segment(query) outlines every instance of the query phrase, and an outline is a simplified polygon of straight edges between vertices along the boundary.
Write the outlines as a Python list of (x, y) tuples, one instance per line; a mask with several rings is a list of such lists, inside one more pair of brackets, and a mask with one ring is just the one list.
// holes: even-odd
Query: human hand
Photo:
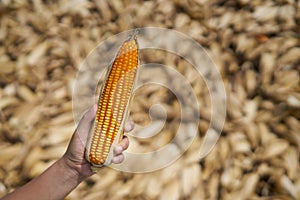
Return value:
[[(97, 105), (96, 104), (87, 111), (80, 121), (77, 128), (74, 132), (70, 142), (67, 150), (63, 157), (64, 162), (72, 169), (83, 179), (84, 179), (94, 174), (91, 169), (91, 164), (86, 160), (84, 155), (89, 131), (92, 127), (92, 123), (95, 117), (97, 109)], [(117, 164), (121, 163), (124, 159), (123, 151), (127, 149), (129, 145), (129, 140), (125, 135), (122, 140), (114, 149), (114, 156), (112, 159), (112, 163)], [(127, 132), (131, 131), (134, 127), (133, 121), (129, 121), (125, 124), (124, 131)]]

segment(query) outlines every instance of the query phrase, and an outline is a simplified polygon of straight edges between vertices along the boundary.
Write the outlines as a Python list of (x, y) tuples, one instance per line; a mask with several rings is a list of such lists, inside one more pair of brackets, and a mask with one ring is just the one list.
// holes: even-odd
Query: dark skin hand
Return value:
[[(87, 130), (91, 129), (92, 122), (95, 117), (96, 112), (97, 108), (97, 105), (94, 105), (83, 117), (80, 122), (72, 137), (71, 141), (66, 152), (63, 156), (68, 164), (78, 172), (78, 174), (84, 177), (88, 177), (95, 173), (91, 171), (91, 166), (84, 157), (85, 147), (86, 142), (88, 137)], [(124, 159), (123, 151), (127, 149), (129, 145), (129, 140), (125, 135), (121, 142), (114, 149), (114, 156), (111, 163), (117, 164), (121, 163)], [(127, 133), (132, 130), (134, 125), (130, 120), (125, 125), (124, 129)]]
[[(66, 152), (65, 154), (39, 176), (35, 178), (25, 185), (0, 199), (3, 200), (13, 200), (17, 199), (28, 200), (58, 200), (63, 199), (85, 179), (94, 174), (91, 169), (91, 165), (84, 159), (85, 146), (90, 128), (95, 117), (97, 108), (97, 105), (95, 105), (87, 111), (80, 121), (77, 128), (74, 132)], [(129, 144), (128, 138), (124, 137), (120, 143), (114, 148), (114, 156), (111, 163), (117, 164), (121, 163), (124, 159), (123, 151), (127, 149)], [(134, 124), (130, 121), (125, 124), (124, 131), (127, 132), (133, 130)]]

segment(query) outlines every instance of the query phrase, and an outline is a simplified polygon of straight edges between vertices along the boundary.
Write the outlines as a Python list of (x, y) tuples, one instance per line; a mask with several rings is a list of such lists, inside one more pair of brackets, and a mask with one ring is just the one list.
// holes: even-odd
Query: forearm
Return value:
[[(59, 200), (63, 199), (86, 178), (94, 174), (91, 169), (90, 163), (86, 161), (84, 157), (85, 145), (90, 127), (95, 115), (97, 108), (95, 104), (85, 115), (80, 122), (72, 137), (67, 150), (63, 156), (39, 176), (34, 179), (25, 185), (4, 197), (0, 200), (14, 200), (18, 199), (27, 200)], [(114, 157), (111, 161), (116, 164), (123, 162), (124, 157), (122, 152), (128, 148), (129, 142), (127, 137), (125, 136), (114, 151)], [(127, 124), (124, 129), (127, 133), (133, 129), (132, 122)]]
[(57, 161), (44, 172), (39, 176), (28, 183), (22, 187), (18, 189), (4, 198), (3, 200), (10, 200), (15, 199), (30, 200), (34, 199), (39, 200), (39, 199), (44, 200), (60, 200), (65, 198), (84, 178), (80, 176), (77, 172), (69, 167), (66, 162), (63, 158), (62, 158)]

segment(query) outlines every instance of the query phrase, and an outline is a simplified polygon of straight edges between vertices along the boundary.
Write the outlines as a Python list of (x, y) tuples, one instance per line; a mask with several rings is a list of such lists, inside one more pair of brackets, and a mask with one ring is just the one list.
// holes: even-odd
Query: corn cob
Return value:
[(104, 166), (109, 165), (113, 156), (113, 147), (120, 141), (123, 136), (123, 127), (128, 114), (129, 104), (133, 94), (133, 88), (136, 81), (138, 66), (138, 46), (135, 32), (122, 45), (109, 69), (101, 89), (98, 103), (98, 107), (93, 126), (89, 134), (88, 141), (87, 140), (86, 158), (92, 165), (93, 170), (97, 171), (97, 168)]

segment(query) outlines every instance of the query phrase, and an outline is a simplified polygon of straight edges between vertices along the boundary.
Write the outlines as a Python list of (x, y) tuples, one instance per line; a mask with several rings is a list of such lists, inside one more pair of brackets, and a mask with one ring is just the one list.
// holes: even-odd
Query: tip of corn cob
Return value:
[(133, 40), (137, 41), (137, 35), (139, 34), (139, 30), (137, 29), (134, 30), (129, 33), (128, 39), (124, 42), (128, 41)]

